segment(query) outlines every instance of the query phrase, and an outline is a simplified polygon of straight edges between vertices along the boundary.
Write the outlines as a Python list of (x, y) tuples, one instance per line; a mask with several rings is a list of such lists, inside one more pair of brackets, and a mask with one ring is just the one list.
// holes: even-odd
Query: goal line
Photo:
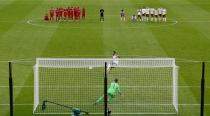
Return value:
[[(110, 104), (109, 105), (117, 106), (120, 105), (118, 106), (125, 105), (172, 105), (170, 104)], [(33, 106), (33, 104), (21, 103), (19, 104), (12, 104), (15, 106)], [(193, 104), (177, 104), (180, 106), (200, 106), (200, 104), (195, 104), (191, 103)], [(11, 104), (0, 104), (0, 106), (8, 106)], [(206, 106), (210, 106), (210, 104), (203, 104)], [(83, 104), (78, 104), (81, 105), (85, 105)]]
[[(88, 88), (86, 87), (91, 88), (100, 88), (104, 86), (89, 86), (85, 87), (81, 86), (51, 86), (49, 87), (52, 88)], [(121, 88), (155, 88), (155, 87), (159, 88), (172, 87), (170, 86), (121, 86)], [(26, 85), (24, 86), (12, 86), (15, 88), (33, 88), (36, 86)], [(176, 86), (179, 88), (200, 88), (200, 86)], [(9, 88), (9, 86), (0, 86), (0, 88)], [(45, 88), (46, 87), (46, 88), (50, 86), (48, 86), (43, 86), (40, 88)], [(210, 89), (210, 86), (206, 86), (205, 88)]]

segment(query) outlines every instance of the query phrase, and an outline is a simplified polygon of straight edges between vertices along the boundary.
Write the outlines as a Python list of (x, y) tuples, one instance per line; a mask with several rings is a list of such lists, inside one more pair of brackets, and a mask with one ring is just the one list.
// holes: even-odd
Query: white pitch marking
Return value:
[(10, 21), (4, 20), (0, 20), (0, 22), (7, 23), (11, 23), (16, 21)]
[[(12, 104), (15, 106), (31, 106), (35, 104), (33, 104)], [(0, 106), (9, 106), (11, 104), (0, 104)]]
[[(171, 104), (128, 104), (124, 103), (126, 104), (111, 104), (109, 105), (116, 106), (120, 106), (124, 105), (129, 106), (137, 106), (150, 105), (164, 106), (169, 105), (173, 105)], [(180, 106), (200, 106), (200, 104), (177, 104)], [(32, 106), (35, 104), (26, 104), (28, 103), (24, 104), (25, 103), (21, 104), (12, 104), (15, 106)], [(11, 104), (0, 104), (0, 106), (8, 106)], [(203, 104), (206, 106), (210, 106), (210, 104)], [(91, 105), (89, 104), (78, 104), (81, 105)]]
[[(52, 58), (53, 57), (53, 58), (68, 57), (110, 57), (110, 55), (95, 55), (92, 54), (88, 55), (69, 55), (57, 56), (48, 56)], [(36, 58), (22, 58), (22, 59), (8, 60), (0, 60), (0, 62), (10, 62), (8, 61), (17, 62), (35, 62)], [(150, 57), (154, 58), (158, 58), (158, 56), (147, 56), (133, 55), (125, 55), (121, 54), (122, 57), (130, 57), (128, 58), (137, 57), (146, 58)]]
[(32, 20), (28, 20), (27, 23), (34, 26), (45, 27), (45, 28), (48, 27), (53, 28), (57, 28), (57, 26), (48, 26), (42, 25), (31, 23)]
[[(73, 58), (78, 57), (108, 57), (111, 55), (93, 55), (89, 54), (91, 55), (72, 55), (56, 56), (48, 56), (51, 57), (57, 58), (64, 57), (75, 57)], [(24, 58), (26, 59), (22, 59), (8, 60), (0, 60), (0, 62), (10, 62), (8, 61), (17, 62), (35, 62), (35, 59), (37, 58)], [(149, 56), (133, 55), (128, 55), (124, 54), (123, 56), (123, 54), (120, 56), (124, 57), (135, 58), (135, 57), (146, 58), (158, 58), (161, 56)], [(193, 62), (197, 63), (202, 62), (204, 61), (200, 60), (186, 59), (176, 58), (176, 62)], [(210, 60), (206, 60), (205, 62), (210, 62)]]
[[(166, 24), (163, 22), (164, 23), (160, 23), (160, 24), (164, 24), (166, 25), (151, 26), (147, 26), (150, 27), (154, 27), (152, 28), (158, 27), (156, 28), (160, 27), (164, 27), (176, 25), (178, 22), (177, 20), (173, 21), (169, 21), (167, 22), (171, 24)], [(57, 28), (57, 27), (58, 26), (49, 26), (37, 24), (32, 23), (33, 20), (31, 19), (26, 22), (31, 25), (36, 26), (47, 28), (49, 27), (50, 28)], [(121, 27), (121, 28), (128, 29), (133, 29), (142, 28), (144, 27), (134, 27), (129, 26), (125, 27)], [(82, 27), (67, 27), (69, 28), (62, 27), (58, 27), (58, 28), (62, 28), (67, 29), (71, 28), (74, 29), (82, 29)], [(107, 29), (111, 29), (109, 28), (104, 28)]]
[[(38, 87), (45, 88), (101, 88), (104, 86), (90, 86), (86, 87), (78, 86), (40, 86)], [(120, 86), (123, 88), (170, 88), (173, 86)], [(36, 86), (25, 85), (27, 86), (12, 86), (15, 88), (33, 88)], [(178, 88), (200, 88), (200, 86), (178, 86)], [(9, 86), (0, 86), (0, 88), (9, 88)], [(206, 86), (205, 88), (210, 88), (210, 86)]]
[(210, 20), (196, 20), (198, 21), (194, 20), (195, 21), (191, 20), (187, 21), (182, 20), (184, 21), (178, 21), (181, 23), (210, 23)]

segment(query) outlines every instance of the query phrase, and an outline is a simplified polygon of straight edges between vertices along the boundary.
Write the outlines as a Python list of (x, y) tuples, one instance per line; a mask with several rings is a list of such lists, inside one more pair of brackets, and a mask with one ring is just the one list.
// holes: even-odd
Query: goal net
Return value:
[(103, 104), (94, 104), (100, 96), (104, 96), (104, 78), (105, 62), (111, 65), (112, 68), (108, 69), (108, 88), (111, 82), (116, 78), (119, 80), (120, 89), (124, 96), (116, 95), (113, 99), (113, 103), (108, 103), (108, 107), (112, 112), (112, 114), (174, 114), (178, 113), (178, 90), (177, 86), (178, 72), (176, 64), (174, 58), (123, 58), (119, 59), (118, 65), (112, 65), (112, 59), (106, 59), (94, 58), (90, 59), (86, 58), (36, 58), (36, 64), (34, 67), (34, 103), (33, 114), (67, 114), (71, 113), (70, 109), (59, 106), (55, 104), (47, 103), (47, 108), (42, 111), (43, 101), (49, 101), (72, 107), (76, 107), (89, 112), (92, 114), (104, 114), (104, 108)]

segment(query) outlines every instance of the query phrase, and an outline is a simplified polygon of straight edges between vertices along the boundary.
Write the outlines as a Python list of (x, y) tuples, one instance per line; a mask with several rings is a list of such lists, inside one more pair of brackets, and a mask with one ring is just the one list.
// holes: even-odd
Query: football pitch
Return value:
[[(205, 103), (205, 116), (210, 116), (210, 22), (210, 1), (206, 0), (0, 0), (0, 92), (0, 116), (9, 116), (9, 99), (8, 76), (8, 61), (13, 61), (14, 104), (14, 116), (33, 116), (34, 86), (34, 82), (33, 67), (35, 63), (35, 59), (40, 57), (59, 58), (110, 58), (113, 50), (116, 50), (122, 58), (176, 58), (176, 64), (179, 68), (178, 91), (179, 114), (164, 114), (164, 116), (199, 116), (200, 112), (200, 93), (201, 65), (202, 61), (206, 61), (206, 76)], [(110, 74), (112, 79), (121, 77), (120, 83), (125, 93), (123, 98), (117, 97), (113, 102), (118, 105), (120, 104), (126, 106), (122, 109), (115, 105), (109, 106), (115, 111), (134, 112), (145, 107), (150, 107), (150, 111), (160, 108), (147, 106), (135, 105), (144, 103), (149, 98), (148, 93), (138, 94), (135, 90), (147, 84), (152, 85), (154, 80), (142, 80), (135, 76), (129, 78), (130, 71), (123, 72), (116, 68)], [(65, 7), (70, 6), (77, 6), (86, 8), (86, 19), (78, 21), (66, 22), (46, 22), (42, 20), (45, 14), (52, 7), (56, 8), (61, 6)], [(93, 82), (103, 80), (98, 78), (102, 73), (96, 73), (98, 69), (93, 68), (90, 72), (89, 79), (82, 79), (86, 77), (80, 70), (82, 78), (78, 79), (77, 83), (71, 83), (73, 87), (78, 87), (78, 91), (87, 91), (94, 97), (87, 101), (79, 96), (74, 97), (78, 99), (70, 99), (71, 102), (76, 102), (75, 105), (81, 104), (92, 103), (97, 97), (96, 92), (100, 93), (100, 89), (103, 85), (97, 85), (98, 89), (94, 87), (95, 83), (90, 83), (88, 87), (84, 87), (84, 83), (89, 81)], [(138, 8), (143, 6), (156, 8), (163, 7), (167, 9), (167, 22), (163, 23), (143, 22), (131, 22), (131, 16), (136, 12)], [(99, 11), (102, 7), (105, 11), (105, 22), (99, 22)], [(126, 22), (120, 21), (120, 10), (124, 8), (126, 15)], [(58, 91), (58, 95), (48, 93), (52, 96), (62, 97)], [(95, 107), (100, 113), (102, 106)], [(160, 96), (160, 99), (169, 99), (164, 96)], [(153, 115), (147, 114), (147, 116), (162, 116), (160, 115)], [(130, 85), (137, 86), (133, 88), (129, 88)], [(165, 83), (159, 80), (164, 87)], [(44, 115), (40, 114), (40, 116), (52, 116), (50, 115)], [(124, 114), (116, 116), (126, 116)], [(89, 105), (84, 107), (88, 109)], [(140, 97), (142, 101), (138, 101)]]

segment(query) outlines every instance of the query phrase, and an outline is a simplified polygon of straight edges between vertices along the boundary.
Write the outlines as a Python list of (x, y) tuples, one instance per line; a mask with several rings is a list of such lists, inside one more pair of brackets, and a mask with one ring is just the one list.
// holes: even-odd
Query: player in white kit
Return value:
[(150, 18), (153, 23), (155, 10), (154, 8), (150, 8)]
[(163, 22), (166, 22), (167, 21), (166, 17), (167, 11), (164, 7), (162, 10), (162, 12)]
[(146, 10), (143, 6), (142, 11), (142, 21), (145, 21), (146, 19), (146, 11), (144, 10)]
[(145, 11), (146, 13), (146, 20), (148, 23), (149, 19), (150, 9), (148, 8), (147, 7)]
[(158, 12), (159, 18), (158, 17), (160, 23), (161, 20), (162, 22), (162, 8), (158, 8)]
[(135, 22), (136, 22), (137, 18), (135, 14), (133, 14), (131, 18), (132, 21)]
[(118, 62), (118, 60), (119, 56), (116, 51), (113, 51), (112, 60), (113, 58), (112, 65), (118, 65), (119, 60)]
[(155, 9), (154, 12), (154, 19), (156, 23), (158, 20), (158, 9)]
[(139, 8), (137, 11), (137, 19), (140, 21), (142, 21), (142, 17), (141, 19), (142, 15), (142, 10)]
[(121, 21), (125, 21), (125, 11), (122, 9), (120, 12), (120, 17)]
[(118, 65), (119, 61), (118, 59), (120, 58), (116, 51), (113, 51), (112, 57), (112, 61), (110, 65), (109, 63), (107, 68), (108, 72), (110, 72), (112, 68), (113, 68)]

